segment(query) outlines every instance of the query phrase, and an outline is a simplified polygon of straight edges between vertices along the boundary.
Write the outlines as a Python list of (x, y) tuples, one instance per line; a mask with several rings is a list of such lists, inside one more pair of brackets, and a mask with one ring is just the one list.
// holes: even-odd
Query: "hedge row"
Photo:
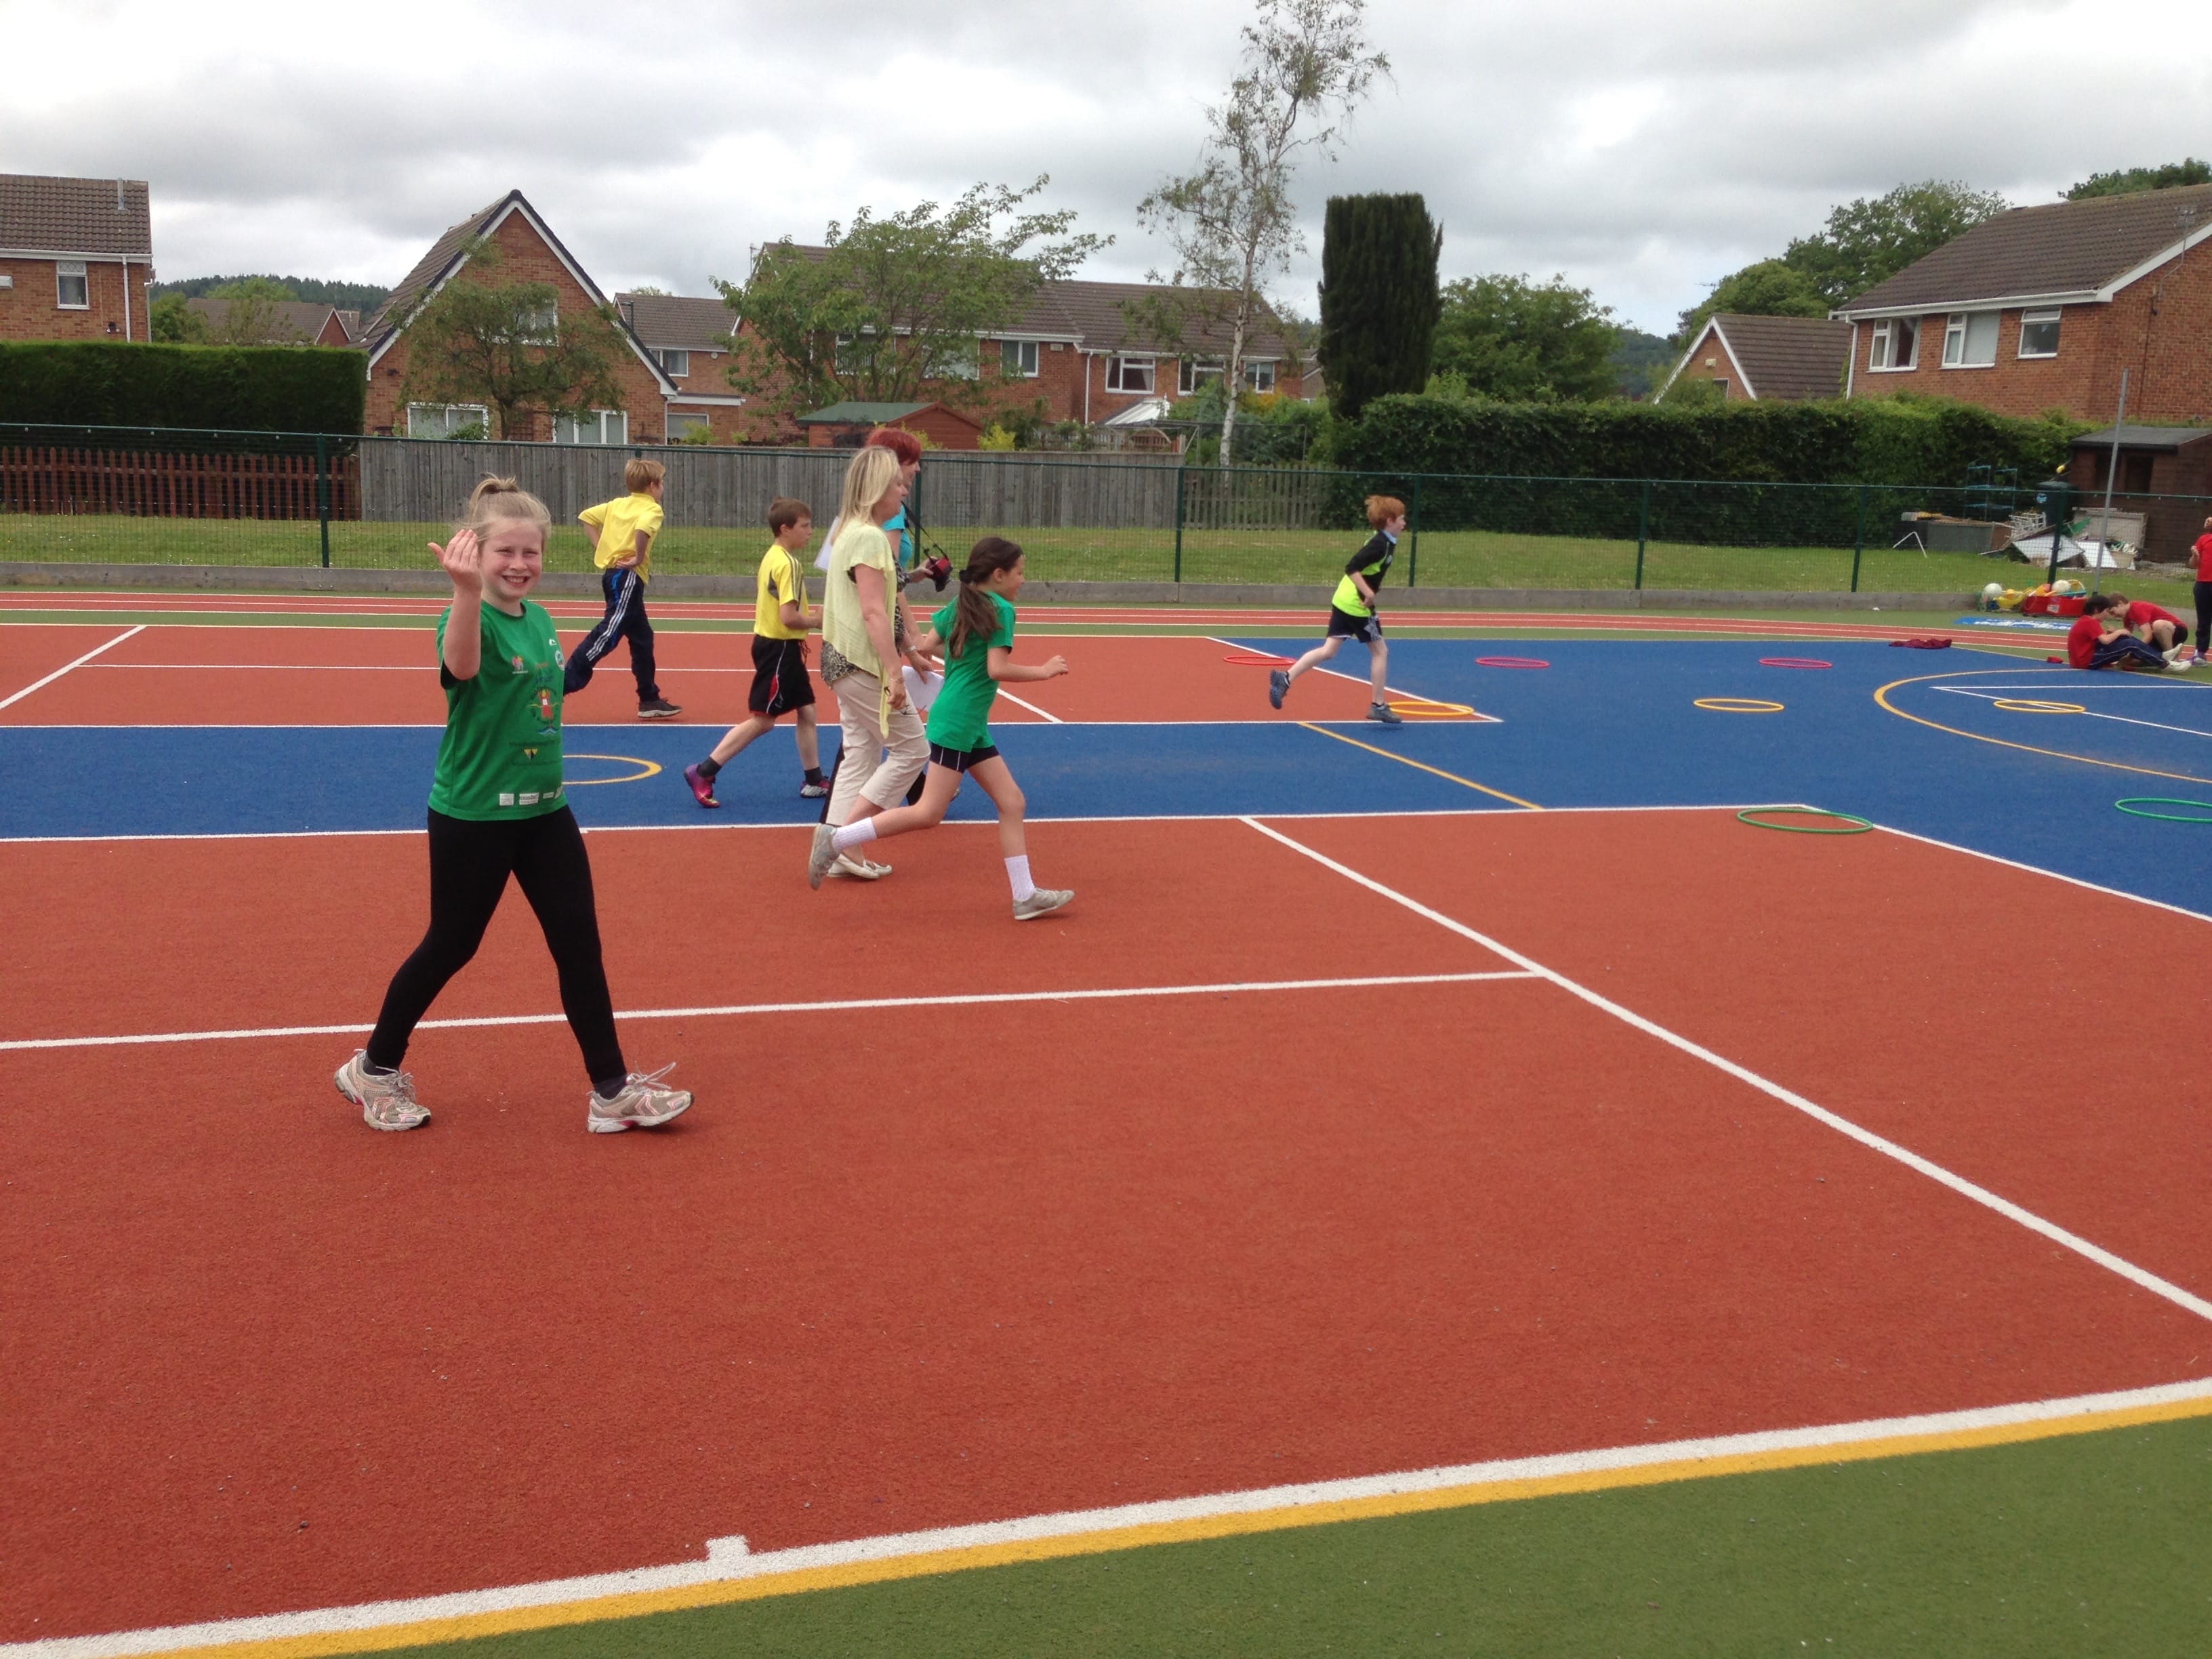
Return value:
[(363, 428), (367, 380), (361, 352), (295, 347), (204, 346), (90, 341), (0, 343), (0, 422), (359, 434)]

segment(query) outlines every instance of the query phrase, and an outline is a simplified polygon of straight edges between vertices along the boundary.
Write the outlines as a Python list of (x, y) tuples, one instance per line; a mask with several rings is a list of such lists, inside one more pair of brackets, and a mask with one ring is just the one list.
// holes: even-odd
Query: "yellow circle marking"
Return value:
[(1785, 706), (1781, 702), (1759, 699), (1722, 697), (1705, 697), (1693, 700), (1696, 707), (1715, 712), (1745, 714), (1761, 714), (1783, 711)]
[(1904, 710), (1890, 702), (1887, 694), (1910, 684), (2015, 672), (2006, 669), (1945, 674), (1939, 673), (1899, 679), (1878, 689), (1872, 696), (1879, 706), (1893, 714), (1946, 733), (2023, 751), (2140, 775), (2166, 778), (2212, 786), (2212, 778), (2146, 768), (2020, 743), (1948, 726)]
[(1389, 702), (1387, 706), (1394, 712), (1408, 718), (1427, 719), (1472, 718), (1475, 712), (1471, 706), (1454, 702), (1420, 699), (1401, 699)]
[(2031, 699), (2007, 699), (1994, 700), (1992, 707), (2008, 712), (2047, 714), (2082, 714), (2087, 712), (2084, 705)]
[(587, 780), (564, 779), (564, 787), (589, 787), (641, 781), (659, 774), (664, 769), (660, 764), (641, 757), (598, 754), (572, 753), (565, 756), (564, 760), (591, 760), (625, 763), (641, 768), (638, 771), (620, 776)]

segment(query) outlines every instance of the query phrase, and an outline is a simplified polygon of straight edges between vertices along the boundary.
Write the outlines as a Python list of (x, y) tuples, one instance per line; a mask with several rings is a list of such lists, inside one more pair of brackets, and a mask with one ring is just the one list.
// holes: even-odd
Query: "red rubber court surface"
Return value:
[[(677, 1058), (702, 1103), (661, 1134), (585, 1134), (580, 1069), (559, 1025), (423, 1032), (410, 1060), (437, 1119), (408, 1136), (371, 1133), (328, 1085), (344, 1035), (2, 1053), (0, 1136), (9, 1185), (0, 1542), (11, 1571), (0, 1638), (70, 1634), (517, 1583), (700, 1557), (706, 1540), (744, 1534), (755, 1551), (1013, 1516), (1486, 1459), (2003, 1403), (2171, 1382), (2205, 1370), (2206, 1322), (1539, 979), (625, 1022), (633, 1065)], [(1497, 971), (1499, 957), (1236, 821), (1036, 825), (1037, 869), (1083, 896), (1052, 923), (1012, 927), (988, 826), (957, 826), (896, 846), (891, 882), (805, 891), (802, 831), (600, 833), (591, 839), (618, 1006)], [(1864, 836), (1806, 847), (1709, 813), (1280, 821), (1276, 827), (1467, 920), (1817, 1097), (1853, 1086), (1852, 1050), (1782, 1030), (1808, 992), (1731, 960), (1762, 926), (1850, 950), (1838, 927), (1920, 871), (1923, 930), (1891, 938), (1893, 984), (1830, 982), (1826, 1014), (1860, 1030), (1909, 1024), (1894, 996), (1954, 973), (1956, 930), (1987, 920), (1972, 862)], [(416, 837), (0, 848), (0, 874), (52, 951), (0, 969), (8, 1037), (366, 1018), (420, 911)], [(553, 1008), (544, 955), (514, 903), (434, 1016)], [(1943, 1089), (1952, 1153), (1996, 1160), (2031, 1111), (1970, 1071)], [(1700, 927), (1653, 933), (1597, 873), (1632, 866), (1698, 888)], [(2032, 981), (2053, 951), (2027, 939), (2012, 962)], [(1511, 911), (1491, 900), (1515, 885), (1552, 902)]]
[[(44, 725), (443, 725), (446, 713), (431, 635), (414, 629), (215, 628), (153, 624), (0, 712), (0, 722)], [(1057, 681), (1006, 685), (993, 714), (996, 722), (1357, 720), (1368, 702), (1365, 680), (1322, 673), (1301, 678), (1290, 708), (1279, 714), (1267, 705), (1267, 670), (1224, 662), (1231, 648), (1206, 639), (1028, 635), (1018, 639), (1017, 660), (1035, 665), (1064, 653), (1073, 672)], [(656, 638), (657, 677), (664, 694), (684, 707), (686, 724), (729, 725), (744, 718), (752, 670), (750, 635), (662, 631)], [(566, 708), (570, 724), (621, 723), (635, 719), (635, 691), (626, 646), (618, 644)], [(18, 655), (15, 669), (26, 686), (121, 633), (121, 629), (9, 629), (39, 648)], [(836, 723), (836, 698), (816, 673), (818, 719)], [(584, 633), (562, 628), (563, 647), (574, 651)]]

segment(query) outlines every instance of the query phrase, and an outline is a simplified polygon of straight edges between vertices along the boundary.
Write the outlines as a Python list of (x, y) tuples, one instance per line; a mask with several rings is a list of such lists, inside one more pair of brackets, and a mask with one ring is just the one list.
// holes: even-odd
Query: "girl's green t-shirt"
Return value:
[(481, 664), (475, 678), (457, 681), (442, 666), (442, 649), (451, 610), (440, 618), (436, 635), (448, 711), (428, 803), (431, 809), (451, 817), (476, 821), (518, 820), (560, 810), (562, 805), (562, 713), (563, 690), (562, 652), (550, 617), (538, 604), (525, 599), (520, 615), (513, 617), (487, 603), (481, 608)]
[(972, 635), (964, 641), (964, 653), (955, 657), (950, 645), (957, 616), (957, 603), (943, 607), (931, 620), (939, 638), (947, 641), (945, 657), (945, 682), (929, 708), (926, 733), (931, 742), (946, 749), (965, 751), (982, 747), (989, 742), (988, 720), (1000, 687), (988, 675), (988, 652), (990, 647), (1012, 647), (1017, 613), (1013, 605), (995, 593), (987, 593), (999, 616), (999, 627), (987, 641)]

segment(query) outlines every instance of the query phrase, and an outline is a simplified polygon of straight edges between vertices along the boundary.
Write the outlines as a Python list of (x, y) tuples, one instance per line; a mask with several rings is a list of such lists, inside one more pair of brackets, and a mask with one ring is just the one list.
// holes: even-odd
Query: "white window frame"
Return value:
[(2016, 347), (2016, 356), (2021, 359), (2033, 361), (2054, 359), (2059, 355), (2058, 339), (2054, 338), (2051, 349), (2046, 351), (2033, 351), (2027, 349), (2027, 331), (2031, 325), (2048, 324), (2063, 337), (2063, 308), (2051, 308), (2023, 312)]
[(963, 342), (949, 342), (933, 353), (925, 366), (925, 379), (973, 380), (980, 378), (980, 342), (971, 339)]
[(1225, 372), (1225, 360), (1185, 357), (1178, 361), (1178, 391), (1180, 395), (1188, 396), (1195, 392), (1200, 386), (1210, 380), (1219, 380)]
[(659, 355), (660, 364), (665, 374), (673, 379), (688, 378), (690, 373), (690, 352), (689, 349), (662, 349)]
[(671, 410), (668, 415), (668, 438), (671, 442), (681, 441), (700, 429), (712, 433), (712, 418), (709, 413), (700, 411)]
[(1040, 374), (1040, 343), (1034, 340), (1009, 340), (1000, 341), (1002, 378), (1013, 379), (1037, 378)]
[[(1917, 368), (1917, 349), (1921, 331), (1921, 319), (1900, 317), (1878, 319), (1872, 329), (1869, 365), (1870, 372), (1890, 373), (1909, 372)], [(1905, 361), (1899, 362), (1890, 361), (1894, 352), (1900, 325), (1911, 329), (1911, 348)]]
[[(1954, 312), (1947, 315), (1942, 367), (1947, 369), (1993, 368), (1996, 362), (2002, 314), (1999, 311)], [(1988, 319), (1986, 338), (1987, 359), (1972, 360), (1966, 356), (1972, 344), (1978, 320)]]
[[(56, 261), (57, 309), (90, 310), (88, 275), (86, 262)], [(73, 279), (82, 297), (73, 301), (66, 297), (68, 290), (64, 285)]]
[[(476, 404), (410, 403), (406, 408), (406, 435), (411, 438), (448, 439), (457, 428), (473, 424), (480, 427), (489, 434), (489, 406)], [(428, 417), (418, 422), (418, 414), (427, 417), (434, 415), (441, 429), (436, 430), (417, 429), (431, 424)]]
[(1244, 365), (1244, 378), (1249, 390), (1262, 395), (1273, 393), (1278, 382), (1277, 362), (1271, 359), (1249, 359)]
[[(626, 410), (595, 409), (581, 419), (566, 414), (554, 416), (553, 440), (554, 443), (593, 447), (621, 447), (629, 444)], [(589, 431), (596, 435), (585, 435)]]
[[(1109, 356), (1107, 362), (1106, 388), (1109, 392), (1149, 395), (1153, 392), (1156, 375), (1156, 357), (1150, 356), (1115, 354)], [(1133, 380), (1141, 378), (1141, 384), (1133, 384)]]

